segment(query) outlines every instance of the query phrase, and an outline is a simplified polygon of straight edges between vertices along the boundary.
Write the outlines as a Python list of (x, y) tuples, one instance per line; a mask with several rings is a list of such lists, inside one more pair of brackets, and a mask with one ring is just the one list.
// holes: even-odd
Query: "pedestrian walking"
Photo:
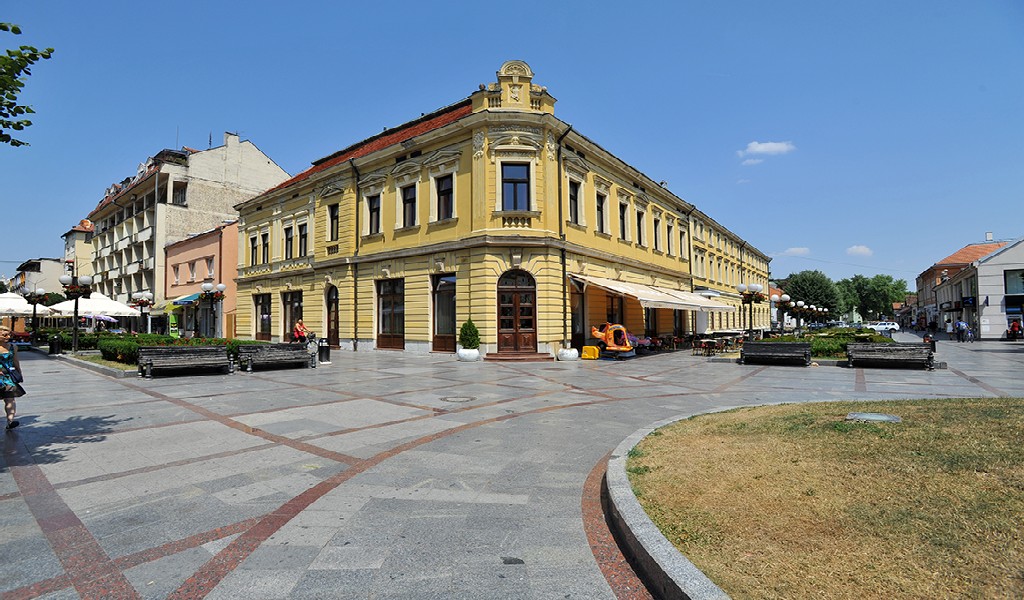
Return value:
[(25, 389), (20, 385), (23, 380), (20, 364), (17, 354), (17, 346), (11, 342), (12, 333), (10, 328), (6, 326), (0, 326), (0, 396), (4, 400), (7, 423), (6, 430), (17, 428), (20, 422), (16, 418), (16, 399), (26, 394)]
[(957, 320), (955, 324), (955, 328), (958, 342), (966, 342), (966, 334), (968, 329), (968, 325), (962, 318)]
[(945, 330), (947, 334), (947, 339), (952, 341), (954, 333), (954, 326), (953, 322), (948, 318), (945, 323)]
[(1021, 337), (1022, 329), (1020, 320), (1013, 320), (1010, 325), (1008, 330), (1009, 334), (1008, 338), (1012, 341), (1015, 341)]

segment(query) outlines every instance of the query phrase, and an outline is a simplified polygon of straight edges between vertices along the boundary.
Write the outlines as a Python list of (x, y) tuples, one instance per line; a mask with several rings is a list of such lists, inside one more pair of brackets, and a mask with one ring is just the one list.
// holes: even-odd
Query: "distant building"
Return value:
[[(235, 283), (238, 245), (238, 221), (230, 221), (210, 230), (166, 246), (166, 265), (163, 295), (168, 300), (164, 311), (168, 319), (168, 333), (183, 337), (234, 337), (235, 313), (237, 295)], [(205, 283), (215, 287), (221, 283), (225, 286), (222, 297), (204, 296), (202, 286)]]
[(917, 310), (917, 320), (926, 324), (933, 322), (942, 325), (946, 319), (955, 319), (962, 309), (953, 305), (952, 291), (947, 287), (945, 297), (939, 298), (939, 286), (975, 261), (1007, 245), (1006, 241), (985, 241), (987, 242), (970, 244), (939, 261), (917, 276), (916, 280)]
[(103, 198), (89, 216), (95, 228), (90, 238), (92, 249), (93, 288), (120, 302), (129, 303), (135, 292), (148, 292), (154, 294), (153, 321), (156, 330), (166, 329), (167, 300), (164, 285), (166, 266), (164, 248), (197, 233), (209, 230), (237, 217), (234, 205), (249, 199), (286, 180), (289, 175), (249, 141), (240, 141), (236, 134), (224, 133), (224, 145), (203, 151), (186, 148), (179, 150), (163, 150), (139, 165), (135, 175), (109, 187)]
[(91, 239), (95, 229), (94, 225), (89, 219), (84, 219), (61, 236), (64, 240), (64, 251), (65, 270), (68, 275), (93, 276), (92, 251)]
[(1024, 304), (1024, 239), (1011, 242), (1000, 242), (1001, 246), (988, 254), (973, 261), (937, 285), (936, 292), (940, 306), (946, 315), (953, 320), (962, 319), (973, 327), (977, 339), (1005, 339), (1007, 330), (1013, 321), (1021, 321)]
[(59, 281), (59, 277), (65, 274), (64, 260), (60, 258), (38, 258), (24, 261), (17, 268), (17, 273), (10, 281), (11, 291), (20, 293), (23, 289), (32, 293), (41, 287), (46, 292), (62, 293), (63, 289)]

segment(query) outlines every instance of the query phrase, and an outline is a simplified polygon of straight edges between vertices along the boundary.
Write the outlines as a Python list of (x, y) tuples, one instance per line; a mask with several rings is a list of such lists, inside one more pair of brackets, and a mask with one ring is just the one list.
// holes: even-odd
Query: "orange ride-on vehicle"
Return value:
[(591, 335), (596, 341), (603, 356), (606, 353), (612, 354), (616, 358), (623, 358), (635, 356), (635, 351), (628, 338), (626, 328), (619, 324), (614, 324), (605, 322), (599, 326), (593, 326), (591, 330)]

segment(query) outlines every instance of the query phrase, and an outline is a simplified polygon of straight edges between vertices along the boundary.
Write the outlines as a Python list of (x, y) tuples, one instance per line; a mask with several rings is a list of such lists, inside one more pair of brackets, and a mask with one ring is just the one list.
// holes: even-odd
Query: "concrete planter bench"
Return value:
[(222, 369), (227, 373), (233, 372), (233, 363), (229, 358), (225, 346), (155, 346), (155, 347), (138, 347), (138, 365), (140, 377), (151, 378), (154, 370), (179, 371), (181, 375), (187, 372), (192, 372), (196, 369)]
[(239, 345), (239, 364), (248, 372), (252, 372), (254, 367), (275, 367), (285, 365), (291, 365), (297, 367), (316, 368), (316, 355), (310, 353), (306, 344), (296, 344), (281, 343), (277, 344)]
[(929, 344), (919, 343), (849, 343), (847, 347), (848, 366), (853, 367), (856, 363), (882, 366), (911, 367), (923, 367), (929, 370), (935, 370), (934, 353)]
[(744, 344), (741, 350), (740, 364), (745, 364), (749, 362), (800, 362), (805, 366), (809, 366), (811, 362), (811, 344), (807, 342), (749, 342)]

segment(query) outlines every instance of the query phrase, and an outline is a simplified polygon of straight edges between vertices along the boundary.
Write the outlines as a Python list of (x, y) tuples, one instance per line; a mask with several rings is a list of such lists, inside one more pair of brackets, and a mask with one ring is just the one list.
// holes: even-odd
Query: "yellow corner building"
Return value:
[(295, 177), (239, 205), (238, 337), (290, 342), (293, 323), (299, 319), (334, 347), (355, 351), (455, 352), (460, 324), (471, 318), (480, 330), (481, 352), (489, 359), (550, 359), (569, 347), (582, 348), (593, 326), (606, 322), (622, 323), (633, 335), (673, 339), (722, 330), (766, 329), (770, 318), (767, 304), (742, 306), (737, 283), (767, 285), (769, 258), (706, 215), (554, 116), (555, 100), (523, 61), (507, 61), (497, 73), (497, 79), (461, 101), (354, 144), (320, 160)]

